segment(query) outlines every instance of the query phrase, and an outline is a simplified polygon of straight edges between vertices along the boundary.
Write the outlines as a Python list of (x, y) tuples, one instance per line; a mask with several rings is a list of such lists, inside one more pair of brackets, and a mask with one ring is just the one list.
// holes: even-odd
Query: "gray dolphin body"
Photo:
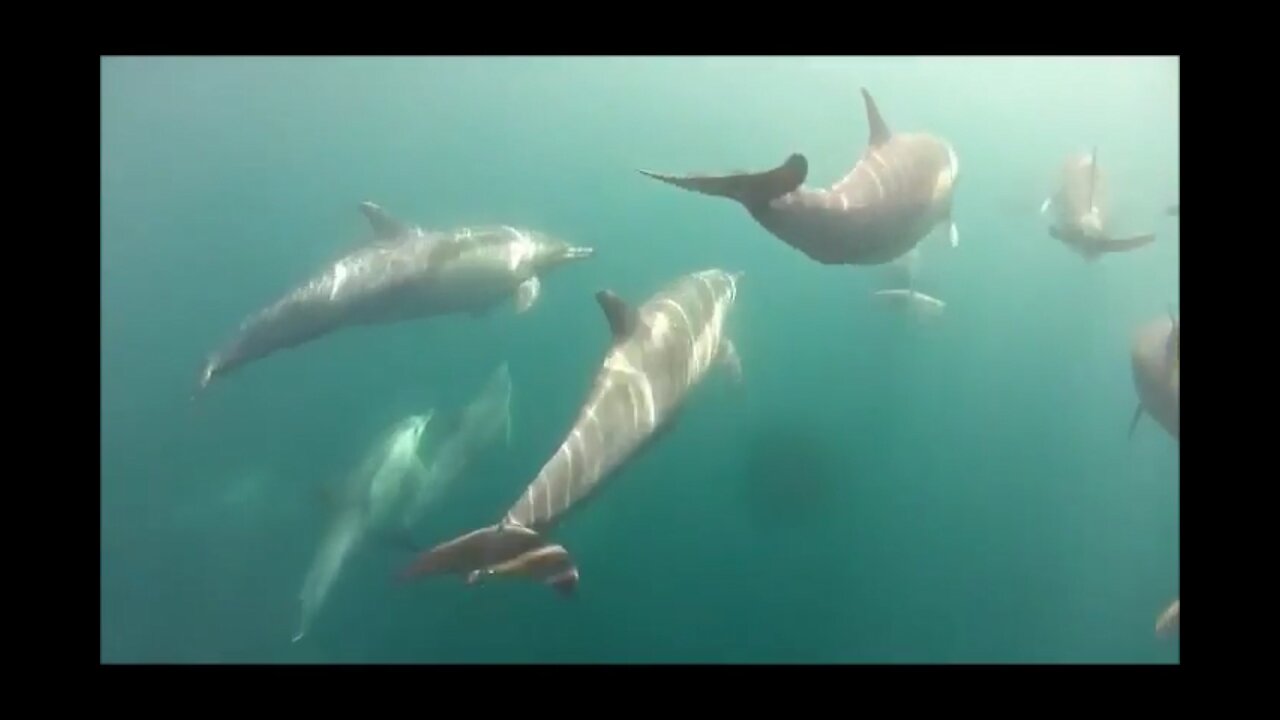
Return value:
[(1063, 164), (1060, 171), (1058, 187), (1054, 194), (1041, 205), (1041, 212), (1054, 211), (1053, 220), (1049, 228), (1049, 235), (1092, 262), (1103, 254), (1133, 250), (1149, 244), (1155, 240), (1153, 232), (1120, 237), (1111, 236), (1106, 227), (1104, 178), (1098, 166), (1096, 147), (1092, 153), (1071, 155)]
[(324, 486), (328, 503), (329, 517), (323, 537), (306, 575), (299, 597), (302, 608), (293, 642), (301, 640), (309, 631), (349, 558), (371, 534), (378, 534), (396, 545), (405, 540), (414, 520), (415, 500), (423, 495), (430, 480), (418, 453), (423, 434), (435, 412), (422, 415), (412, 415), (396, 423), (377, 441), (361, 463), (340, 484)]
[(561, 445), (499, 523), (473, 531), (426, 551), (404, 572), (404, 579), (438, 573), (465, 574), (469, 583), (490, 576), (511, 575), (547, 584), (566, 594), (575, 590), (578, 580), (577, 564), (563, 547), (543, 537), (630, 459), (668, 429), (688, 396), (715, 365), (727, 366), (736, 378), (741, 369), (734, 345), (725, 335), (725, 322), (735, 303), (739, 274), (713, 269), (682, 276), (638, 307), (633, 307), (607, 290), (596, 295), (610, 326), (612, 340), (573, 426)]
[(233, 340), (210, 359), (200, 380), (200, 387), (246, 364), (285, 349), (295, 347), (349, 327), (382, 324), (456, 313), (484, 314), (498, 304), (514, 297), (517, 312), (527, 311), (540, 295), (540, 277), (567, 263), (592, 256), (592, 248), (576, 247), (537, 231), (505, 226), (466, 228), (445, 232), (427, 232), (394, 219), (374, 203), (364, 202), (360, 207), (374, 229), (373, 237), (270, 306), (249, 317)]
[(642, 174), (688, 190), (738, 201), (758, 223), (776, 237), (819, 263), (831, 265), (876, 265), (891, 261), (909, 251), (941, 224), (949, 226), (951, 246), (958, 245), (958, 232), (952, 217), (952, 197), (959, 170), (958, 158), (948, 142), (932, 134), (890, 131), (868, 91), (862, 90), (870, 131), (868, 143), (857, 163), (844, 177), (828, 188), (804, 188), (809, 163), (803, 154), (791, 154), (783, 164), (769, 171), (711, 176), (672, 176), (640, 169)]
[(1131, 365), (1138, 401), (1129, 429), (1131, 437), (1144, 411), (1156, 420), (1175, 440), (1179, 439), (1180, 337), (1180, 325), (1170, 310), (1169, 316), (1156, 319), (1140, 327), (1134, 336), (1131, 347)]

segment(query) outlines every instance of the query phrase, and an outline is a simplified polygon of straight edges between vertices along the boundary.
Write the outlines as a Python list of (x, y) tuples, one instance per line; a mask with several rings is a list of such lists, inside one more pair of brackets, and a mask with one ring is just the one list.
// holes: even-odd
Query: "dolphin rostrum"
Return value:
[(328, 501), (329, 516), (325, 532), (305, 579), (299, 598), (301, 605), (300, 618), (293, 641), (300, 641), (309, 630), (349, 557), (371, 533), (378, 533), (392, 544), (412, 546), (408, 533), (412, 524), (415, 499), (423, 495), (430, 478), (419, 456), (419, 446), (433, 413), (405, 417), (389, 429), (343, 483), (322, 488)]
[(611, 341), (571, 430), (528, 487), (500, 521), (443, 543), (421, 554), (403, 573), (404, 579), (443, 572), (465, 575), (469, 584), (486, 577), (508, 575), (539, 581), (568, 595), (577, 587), (578, 568), (566, 549), (544, 537), (574, 509), (593, 495), (624, 464), (669, 429), (689, 395), (716, 364), (727, 367), (734, 378), (740, 377), (740, 362), (732, 342), (725, 334), (725, 322), (735, 303), (740, 274), (712, 269), (682, 276), (636, 308), (608, 290), (595, 295), (610, 328)]
[(1134, 335), (1131, 347), (1131, 365), (1138, 401), (1129, 428), (1130, 438), (1144, 411), (1155, 419), (1175, 440), (1179, 438), (1180, 336), (1180, 324), (1170, 307), (1168, 317), (1161, 317), (1142, 325)]
[(960, 241), (952, 213), (952, 199), (960, 164), (950, 143), (934, 135), (921, 132), (896, 132), (889, 129), (867, 89), (862, 89), (870, 131), (867, 146), (853, 168), (841, 179), (827, 188), (804, 187), (809, 164), (804, 154), (794, 153), (774, 169), (755, 173), (673, 176), (640, 169), (642, 174), (687, 190), (737, 201), (770, 233), (817, 262), (830, 265), (873, 265), (887, 263), (909, 251), (938, 227), (948, 227), (952, 247)]
[(359, 206), (373, 229), (373, 236), (314, 277), (246, 320), (233, 340), (209, 360), (200, 380), (200, 387), (248, 363), (350, 327), (381, 324), (455, 313), (483, 315), (499, 303), (514, 297), (516, 312), (528, 311), (540, 294), (540, 277), (564, 264), (593, 256), (593, 248), (573, 246), (537, 231), (506, 226), (464, 228), (443, 232), (427, 232), (397, 220), (369, 201)]
[(1041, 204), (1041, 214), (1054, 210), (1054, 216), (1049, 228), (1049, 234), (1091, 262), (1105, 253), (1129, 251), (1146, 245), (1156, 240), (1153, 232), (1121, 237), (1111, 236), (1106, 229), (1105, 204), (1105, 183), (1097, 163), (1097, 148), (1089, 154), (1076, 154), (1067, 158), (1060, 170), (1058, 189)]

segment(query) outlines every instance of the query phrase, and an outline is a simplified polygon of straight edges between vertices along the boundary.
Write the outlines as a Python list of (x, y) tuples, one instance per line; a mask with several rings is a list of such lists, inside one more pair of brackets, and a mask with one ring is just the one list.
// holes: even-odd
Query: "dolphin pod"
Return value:
[[(548, 586), (567, 596), (577, 589), (581, 573), (573, 554), (554, 538), (557, 529), (609, 484), (632, 459), (671, 430), (692, 394), (715, 367), (741, 377), (741, 361), (726, 328), (736, 304), (740, 273), (716, 268), (680, 275), (637, 306), (604, 289), (594, 295), (610, 336), (573, 424), (556, 449), (498, 521), (421, 551), (400, 575), (404, 579), (456, 574), (473, 586), (495, 578), (517, 578)], [(491, 226), (429, 231), (407, 224), (368, 200), (358, 206), (373, 234), (337, 261), (248, 318), (229, 343), (210, 357), (199, 387), (250, 363), (353, 326), (382, 324), (452, 314), (482, 316), (504, 302), (522, 314), (535, 304), (547, 273), (594, 255), (593, 247), (572, 245), (527, 227)], [(773, 169), (713, 175), (677, 175), (639, 169), (644, 176), (690, 192), (734, 201), (768, 234), (820, 265), (906, 265), (909, 279), (905, 287), (875, 291), (872, 297), (922, 318), (939, 316), (946, 303), (914, 288), (914, 266), (922, 240), (943, 230), (953, 248), (960, 244), (954, 209), (960, 162), (951, 142), (932, 132), (891, 130), (868, 89), (862, 88), (867, 142), (852, 168), (828, 187), (809, 187), (807, 156), (794, 152)], [(373, 510), (376, 486), (399, 498), (393, 484), (422, 483), (427, 474), (403, 458), (413, 432), (400, 427), (398, 439), (378, 446), (351, 480), (304, 590), (304, 617), (297, 636), (301, 638), (351, 547), (387, 513)], [(1112, 235), (1104, 211), (1105, 190), (1095, 151), (1087, 156), (1072, 156), (1062, 165), (1057, 189), (1040, 210), (1054, 213), (1048, 234), (1088, 259), (1145, 246), (1156, 239), (1150, 232), (1126, 237)], [(1178, 323), (1171, 317), (1146, 325), (1135, 336), (1130, 358), (1139, 399), (1129, 435), (1144, 412), (1178, 438)], [(492, 399), (474, 405), (475, 436), (490, 437), (500, 429), (510, 441), (509, 379), (505, 363), (490, 385)], [(459, 471), (485, 446), (460, 429), (439, 464)], [(1177, 623), (1177, 600), (1156, 622), (1160, 633)], [(1176, 218), (1178, 204), (1166, 211)]]

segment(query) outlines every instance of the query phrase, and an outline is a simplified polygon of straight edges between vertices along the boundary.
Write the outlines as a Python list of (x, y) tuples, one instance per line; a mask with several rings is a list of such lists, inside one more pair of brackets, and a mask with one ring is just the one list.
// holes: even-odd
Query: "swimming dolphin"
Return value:
[(1049, 234), (1091, 262), (1105, 253), (1128, 251), (1147, 245), (1156, 239), (1152, 232), (1123, 237), (1113, 237), (1106, 231), (1105, 202), (1105, 186), (1097, 161), (1097, 148), (1090, 154), (1076, 154), (1067, 158), (1060, 170), (1058, 189), (1041, 204), (1041, 214), (1054, 210), (1054, 216), (1049, 228)]
[(349, 557), (373, 531), (395, 544), (412, 544), (406, 539), (414, 518), (408, 510), (413, 510), (413, 501), (423, 493), (429, 477), (418, 453), (423, 434), (434, 413), (405, 417), (391, 427), (374, 445), (359, 466), (340, 485), (324, 487), (330, 515), (322, 541), (309, 569), (299, 596), (301, 612), (293, 643), (301, 640), (309, 630)]
[(952, 247), (959, 244), (958, 230), (952, 216), (952, 200), (959, 169), (956, 153), (947, 141), (928, 133), (891, 131), (865, 87), (862, 91), (870, 130), (868, 143), (858, 161), (844, 177), (828, 188), (803, 187), (809, 166), (805, 155), (794, 153), (775, 169), (754, 173), (672, 176), (641, 169), (639, 173), (687, 190), (737, 201), (770, 233), (817, 262), (830, 265), (874, 265), (889, 262), (910, 250), (937, 227), (948, 227)]
[(1152, 416), (1175, 440), (1179, 439), (1180, 325), (1170, 307), (1168, 316), (1159, 318), (1140, 327), (1134, 336), (1131, 347), (1131, 362), (1133, 377), (1138, 396), (1138, 402), (1129, 427), (1130, 438), (1144, 411)]
[(497, 524), (484, 527), (443, 543), (420, 555), (401, 575), (406, 579), (434, 573), (462, 573), (469, 583), (487, 577), (510, 575), (542, 582), (568, 595), (576, 588), (579, 570), (566, 549), (544, 537), (573, 510), (590, 497), (622, 466), (670, 428), (690, 394), (716, 364), (729, 368), (736, 378), (741, 368), (734, 345), (725, 332), (725, 323), (735, 303), (740, 274), (711, 269), (684, 275), (635, 308), (609, 290), (595, 296), (609, 325), (612, 339), (569, 434), (517, 501)]
[(512, 383), (507, 363), (503, 362), (493, 373), (475, 398), (457, 413), (441, 417), (438, 413), (436, 423), (438, 440), (431, 445), (431, 461), (427, 468), (427, 481), (420, 486), (421, 492), (413, 501), (411, 515), (418, 518), (457, 477), (461, 475), (476, 458), (502, 439), (509, 445), (511, 436), (511, 413)]
[(919, 320), (935, 319), (941, 315), (945, 309), (945, 302), (919, 291), (908, 288), (897, 288), (875, 291), (872, 296), (885, 301), (889, 305), (904, 311)]
[(383, 324), (454, 313), (485, 314), (499, 303), (514, 297), (516, 312), (526, 312), (539, 297), (542, 276), (564, 264), (593, 256), (593, 248), (573, 246), (537, 231), (506, 226), (463, 228), (445, 232), (427, 232), (399, 221), (369, 201), (359, 206), (373, 229), (372, 238), (337, 260), (334, 264), (245, 321), (233, 341), (210, 359), (200, 379), (200, 388), (250, 362), (353, 326)]

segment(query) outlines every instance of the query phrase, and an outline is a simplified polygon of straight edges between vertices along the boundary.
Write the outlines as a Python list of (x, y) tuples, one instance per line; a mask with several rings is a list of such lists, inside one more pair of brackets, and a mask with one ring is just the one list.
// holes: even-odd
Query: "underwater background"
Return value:
[[(1179, 198), (1179, 67), (1178, 58), (711, 58), (112, 57), (101, 60), (101, 658), (103, 662), (1179, 662), (1178, 636), (1156, 637), (1154, 619), (1179, 593), (1179, 444), (1148, 417), (1127, 437), (1136, 399), (1128, 351), (1136, 327), (1179, 308), (1179, 227), (1163, 210)], [(503, 362), (512, 374), (511, 435), (469, 466), (413, 531), (428, 546), (498, 519), (561, 442), (606, 348), (610, 331), (593, 293), (607, 288), (636, 305), (681, 274), (712, 267), (744, 272), (728, 327), (742, 362), (742, 383), (713, 372), (661, 441), (612, 478), (609, 488), (554, 532), (582, 570), (577, 594), (567, 598), (533, 582), (469, 585), (448, 576), (399, 585), (393, 577), (413, 556), (389, 544), (368, 544), (351, 560), (306, 639), (292, 644), (301, 585), (326, 521), (322, 486), (341, 480), (388, 427), (406, 415), (467, 404)], [(252, 364), (196, 394), (201, 368), (245, 318), (354, 248), (369, 230), (356, 205), (366, 199), (424, 230), (510, 223), (597, 249), (594, 257), (543, 278), (540, 298), (527, 314), (505, 304), (483, 318), (464, 315), (347, 330)], [(809, 158), (808, 185), (832, 184), (860, 157), (869, 131), (859, 87), (867, 87), (892, 130), (936, 132), (954, 144), (960, 164), (954, 211), (959, 247), (938, 236), (921, 242), (916, 288), (947, 302), (943, 318), (923, 324), (872, 301), (873, 291), (893, 285), (891, 267), (821, 266), (769, 235), (733, 202), (683, 192), (639, 175), (638, 168), (677, 173), (772, 169), (793, 151)], [(1158, 234), (1153, 245), (1087, 262), (1048, 235), (1041, 207), (1066, 156), (1096, 148), (1118, 227)]]

